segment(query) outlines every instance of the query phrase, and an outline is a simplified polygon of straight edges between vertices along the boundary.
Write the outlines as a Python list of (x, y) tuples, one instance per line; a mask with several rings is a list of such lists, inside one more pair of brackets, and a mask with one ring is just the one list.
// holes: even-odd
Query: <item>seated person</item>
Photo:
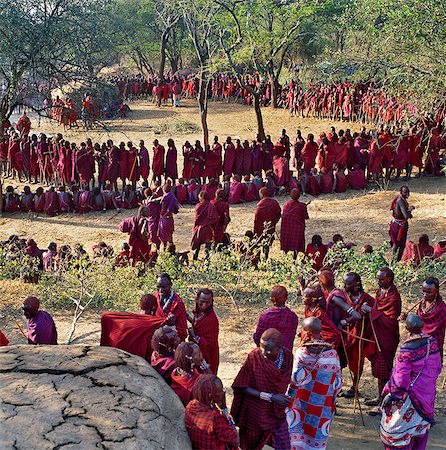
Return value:
[(30, 296), (25, 299), (22, 307), (24, 315), (28, 320), (27, 328), (28, 334), (28, 343), (35, 345), (39, 344), (44, 345), (57, 345), (57, 332), (55, 323), (51, 315), (45, 311), (39, 310), (40, 302), (36, 297)]

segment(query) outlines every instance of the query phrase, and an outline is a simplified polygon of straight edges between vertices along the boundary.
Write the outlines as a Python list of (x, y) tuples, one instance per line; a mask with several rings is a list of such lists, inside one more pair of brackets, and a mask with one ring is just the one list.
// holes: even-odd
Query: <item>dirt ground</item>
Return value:
[[(378, 246), (387, 240), (387, 228), (389, 220), (389, 206), (400, 185), (392, 183), (388, 190), (349, 191), (343, 194), (323, 195), (312, 201), (308, 208), (310, 219), (307, 223), (307, 241), (314, 234), (320, 234), (326, 242), (336, 233), (340, 232), (346, 240)], [(200, 139), (199, 118), (195, 102), (187, 99), (181, 108), (163, 107), (157, 110), (150, 101), (129, 104), (132, 111), (127, 119), (109, 123), (103, 128), (86, 133), (77, 129), (63, 134), (68, 140), (79, 142), (90, 136), (94, 141), (102, 142), (110, 138), (116, 142), (132, 140), (136, 143), (143, 138), (148, 146), (155, 137), (164, 145), (169, 137), (173, 137), (179, 149), (183, 141)], [(53, 217), (40, 216), (36, 218), (26, 213), (0, 217), (0, 240), (14, 234), (34, 238), (42, 249), (51, 241), (73, 245), (81, 241), (89, 252), (92, 244), (101, 240), (117, 248), (127, 238), (116, 229), (118, 222), (133, 212), (109, 212), (81, 215), (69, 214)], [(251, 337), (261, 307), (251, 307), (238, 314), (228, 301), (218, 299), (216, 307), (220, 320), (221, 364), (219, 374), (224, 384), (228, 388), (247, 354), (253, 347)], [(446, 184), (444, 178), (431, 179), (423, 178), (408, 181), (412, 194), (409, 200), (416, 208), (408, 237), (413, 240), (421, 233), (428, 233), (432, 242), (446, 238)], [(352, 402), (342, 398), (339, 401), (339, 415), (335, 418), (329, 442), (328, 449), (361, 449), (368, 450), (382, 448), (379, 439), (379, 419), (367, 416), (368, 407), (363, 406), (366, 427), (361, 426), (358, 411), (354, 416)], [(254, 111), (242, 105), (211, 103), (209, 111), (210, 136), (219, 135), (221, 143), (227, 136), (251, 139), (256, 133)], [(23, 297), (32, 293), (33, 287), (17, 281), (0, 281), (0, 326), (12, 343), (24, 342), (12, 318), (16, 319), (24, 326), (19, 309)], [(266, 109), (264, 113), (265, 128), (275, 141), (285, 127), (292, 140), (297, 127), (305, 134), (309, 132), (316, 134), (331, 127), (358, 129), (359, 125), (290, 118), (286, 111)], [(231, 222), (227, 230), (234, 239), (241, 238), (252, 225), (255, 204), (231, 206)], [(185, 205), (175, 218), (175, 242), (179, 251), (189, 249), (193, 208)], [(77, 328), (75, 343), (98, 343), (100, 334), (99, 313), (90, 312), (82, 319)], [(446, 423), (446, 391), (440, 389), (441, 375), (437, 400), (437, 414), (438, 424), (431, 432), (430, 449), (446, 448), (440, 433)], [(65, 340), (71, 325), (71, 312), (51, 311), (55, 315), (61, 343)], [(367, 363), (360, 390), (365, 397), (374, 396), (376, 388)], [(56, 133), (64, 131), (42, 118), (39, 129), (37, 119), (33, 118), (34, 132)], [(293, 304), (293, 308), (302, 318), (302, 306)], [(278, 256), (280, 252), (277, 241), (271, 254)], [(344, 370), (345, 384), (349, 387), (348, 373)], [(278, 199), (283, 204), (285, 196)]]

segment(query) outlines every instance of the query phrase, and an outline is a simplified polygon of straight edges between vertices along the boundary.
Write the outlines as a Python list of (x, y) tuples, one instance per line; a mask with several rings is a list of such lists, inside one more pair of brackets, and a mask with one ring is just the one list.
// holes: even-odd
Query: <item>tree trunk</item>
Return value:
[(167, 44), (169, 37), (169, 32), (165, 30), (162, 34), (161, 38), (160, 49), (160, 58), (159, 75), (159, 79), (163, 79), (164, 75), (165, 66), (166, 60), (166, 50)]
[(198, 100), (200, 115), (201, 122), (203, 133), (203, 142), (204, 146), (209, 145), (209, 131), (207, 122), (208, 102), (207, 90), (209, 81), (208, 82), (206, 72), (202, 70), (200, 79), (198, 96)]
[(268, 76), (271, 88), (271, 102), (270, 106), (275, 109), (278, 107), (278, 97), (279, 87), (277, 79), (271, 74), (268, 75)]
[(255, 93), (253, 94), (254, 98), (254, 107), (256, 115), (258, 132), (258, 139), (262, 142), (265, 138), (265, 132), (263, 123), (263, 119), (261, 110), (260, 101), (260, 93)]

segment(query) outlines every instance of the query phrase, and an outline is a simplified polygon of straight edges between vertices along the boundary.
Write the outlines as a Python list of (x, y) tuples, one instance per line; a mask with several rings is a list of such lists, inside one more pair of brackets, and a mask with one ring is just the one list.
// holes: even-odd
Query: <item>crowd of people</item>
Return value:
[[(174, 291), (170, 276), (164, 272), (157, 278), (156, 292), (141, 296), (138, 313), (105, 312), (101, 319), (101, 345), (116, 347), (145, 358), (173, 390), (185, 407), (185, 423), (194, 449), (239, 448), (249, 450), (262, 449), (267, 443), (277, 450), (325, 448), (336, 409), (336, 397), (341, 396), (359, 403), (359, 384), (366, 358), (371, 362), (372, 374), (377, 380), (377, 397), (365, 400), (365, 405), (381, 407), (367, 411), (372, 415), (381, 415), (380, 435), (385, 449), (408, 448), (422, 450), (427, 448), (429, 431), (433, 423), (437, 379), (441, 373), (446, 323), (446, 306), (441, 297), (439, 279), (427, 276), (421, 287), (421, 300), (415, 305), (416, 313), (402, 311), (401, 297), (394, 283), (394, 274), (387, 266), (379, 269), (376, 276), (378, 288), (374, 297), (364, 291), (359, 273), (345, 273), (343, 288), (337, 288), (332, 268), (325, 266), (310, 280), (300, 279), (298, 294), (304, 301), (304, 316), (298, 329), (299, 317), (287, 304), (288, 292), (284, 286), (274, 286), (270, 293), (271, 307), (261, 313), (253, 334), (253, 347), (232, 383), (234, 397), (229, 411), (222, 382), (217, 376), (220, 362), (219, 349), (219, 321), (213, 306), (213, 292), (207, 288), (199, 288), (193, 310), (188, 312), (182, 298)], [(28, 321), (27, 339), (30, 344), (57, 345), (56, 325), (50, 314), (41, 310), (39, 299), (29, 296), (23, 303), (23, 312)], [(399, 321), (404, 321), (410, 337), (400, 342)], [(0, 333), (0, 345), (8, 345), (8, 339)], [(343, 383), (352, 386), (342, 390)]]
[[(310, 83), (306, 86), (298, 81), (291, 80), (288, 84), (283, 85), (276, 83), (275, 88), (277, 95), (277, 106), (288, 109), (291, 116), (312, 117), (323, 119), (362, 122), (378, 125), (389, 125), (402, 124), (424, 114), (418, 108), (415, 101), (409, 99), (402, 95), (388, 92), (380, 82), (366, 82), (354, 83), (349, 81), (326, 83)], [(117, 76), (109, 78), (109, 82), (115, 85), (123, 99), (130, 100), (152, 97), (156, 100), (158, 106), (170, 104), (179, 108), (181, 96), (195, 98), (198, 92), (200, 80), (194, 73), (184, 76), (166, 74), (161, 80), (156, 76), (147, 78), (140, 74), (128, 76)], [(249, 106), (254, 102), (250, 89), (260, 93), (260, 104), (266, 107), (273, 101), (271, 82), (260, 77), (258, 73), (242, 77), (243, 88), (235, 76), (216, 73), (211, 79), (208, 89), (208, 98), (214, 101), (238, 102)], [(436, 113), (435, 118), (439, 123), (444, 120), (446, 111), (444, 105)]]

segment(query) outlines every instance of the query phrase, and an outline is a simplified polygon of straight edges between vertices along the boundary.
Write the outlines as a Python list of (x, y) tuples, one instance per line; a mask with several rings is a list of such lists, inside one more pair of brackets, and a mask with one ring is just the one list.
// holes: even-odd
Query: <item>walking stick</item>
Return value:
[[(345, 343), (341, 332), (340, 335), (344, 351), (346, 357), (347, 365), (352, 381), (353, 385), (355, 386), (354, 378), (352, 372), (350, 368), (348, 356)], [(361, 406), (358, 395), (357, 391), (354, 387), (355, 395), (355, 402), (357, 398), (358, 404), (358, 406), (360, 414), (362, 424), (365, 428), (365, 424)]]
[(13, 319), (16, 325), (23, 337), (27, 340), (28, 340), (27, 334), (26, 336), (23, 330), (18, 321), (14, 318)]
[[(361, 369), (362, 347), (362, 341), (364, 332), (364, 328), (365, 322), (364, 317), (362, 317), (361, 322), (361, 334), (359, 342), (359, 347), (358, 366), (358, 370), (357, 375), (356, 384), (354, 387), (355, 392), (354, 403), (354, 415), (356, 411), (356, 398), (357, 396), (359, 400), (359, 392), (358, 388), (361, 374)], [(359, 401), (358, 399), (358, 403), (359, 405)]]

